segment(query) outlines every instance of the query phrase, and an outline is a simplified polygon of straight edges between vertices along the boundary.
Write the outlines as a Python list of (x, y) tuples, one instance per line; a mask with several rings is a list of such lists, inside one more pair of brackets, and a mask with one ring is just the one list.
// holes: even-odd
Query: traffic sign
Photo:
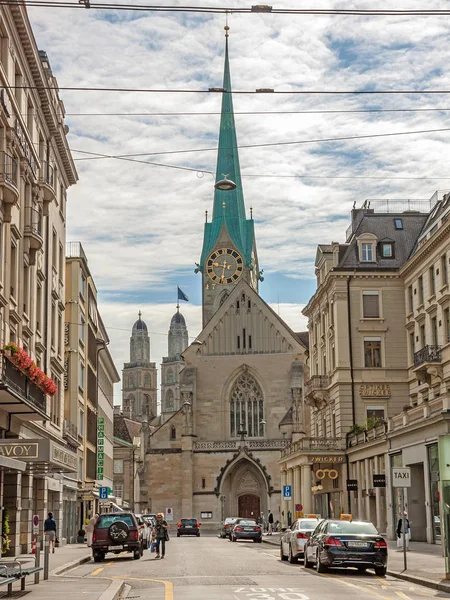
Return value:
[(99, 499), (108, 499), (109, 493), (109, 488), (107, 487), (100, 487), (99, 490)]
[(290, 485), (284, 485), (283, 488), (283, 499), (286, 500), (290, 500), (292, 497), (292, 486)]
[(399, 488), (411, 487), (411, 471), (410, 467), (394, 467), (392, 470), (392, 483), (393, 487), (401, 487)]
[(303, 511), (303, 505), (301, 504), (296, 504), (295, 508), (297, 512), (298, 511)]
[(173, 509), (171, 508), (166, 508), (166, 521), (173, 521)]
[(39, 532), (39, 517), (38, 515), (34, 515), (33, 518), (33, 534), (38, 534)]

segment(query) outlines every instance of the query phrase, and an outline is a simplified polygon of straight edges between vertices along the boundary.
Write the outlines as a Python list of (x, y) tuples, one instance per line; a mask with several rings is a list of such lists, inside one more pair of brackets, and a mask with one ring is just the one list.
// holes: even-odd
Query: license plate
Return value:
[(109, 546), (108, 549), (111, 550), (119, 550), (123, 549), (123, 545), (115, 545), (113, 546)]
[(190, 525), (186, 525), (185, 528), (192, 528), (192, 526)]
[(362, 548), (367, 548), (368, 546), (369, 545), (365, 542), (360, 542), (356, 541), (354, 542), (347, 542), (348, 547), (357, 548), (355, 547)]
[(248, 528), (244, 528), (244, 531), (254, 531), (254, 529), (249, 527)]

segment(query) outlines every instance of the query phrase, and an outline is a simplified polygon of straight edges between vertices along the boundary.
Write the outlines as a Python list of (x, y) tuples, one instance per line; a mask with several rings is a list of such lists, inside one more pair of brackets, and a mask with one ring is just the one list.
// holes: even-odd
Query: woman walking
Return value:
[(56, 552), (55, 551), (55, 547), (57, 528), (56, 522), (52, 512), (48, 512), (48, 518), (44, 522), (44, 535), (48, 538), (49, 542), (49, 552), (52, 547), (52, 553)]
[[(168, 538), (168, 529), (169, 527), (164, 517), (163, 513), (158, 513), (157, 515), (155, 527), (156, 539), (156, 554), (155, 559), (164, 558), (165, 556), (165, 545)], [(161, 551), (159, 550), (161, 546)]]

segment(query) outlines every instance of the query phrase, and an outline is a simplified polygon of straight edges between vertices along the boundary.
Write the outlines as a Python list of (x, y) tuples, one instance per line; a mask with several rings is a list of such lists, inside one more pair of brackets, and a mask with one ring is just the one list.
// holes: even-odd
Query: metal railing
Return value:
[[(227, 451), (239, 449), (241, 443), (240, 440), (224, 440), (222, 441), (200, 441), (194, 442), (193, 450), (198, 452), (203, 451)], [(269, 439), (257, 440), (245, 439), (244, 442), (245, 446), (250, 449), (255, 451), (259, 450), (280, 450), (285, 447), (290, 443), (289, 440), (283, 439)]]
[(15, 368), (8, 358), (4, 356), (1, 362), (2, 366), (1, 373), (1, 384), (7, 388), (11, 389), (25, 401), (34, 405), (36, 408), (45, 413), (47, 404), (44, 392), (37, 387), (29, 378)]
[(441, 362), (442, 359), (441, 354), (441, 346), (435, 345), (427, 345), (420, 350), (414, 354), (414, 366), (417, 367), (424, 363), (435, 362)]
[(305, 384), (305, 394), (307, 395), (314, 391), (327, 389), (330, 384), (330, 380), (329, 376), (325, 375), (313, 375)]
[(18, 185), (18, 163), (17, 159), (13, 157), (6, 152), (1, 150), (0, 155), (0, 163), (2, 171), (2, 177), (4, 181), (12, 184), (17, 187)]
[(340, 438), (324, 438), (306, 437), (302, 439), (292, 443), (282, 450), (282, 457), (285, 457), (299, 451), (339, 451), (343, 449), (344, 440)]
[(66, 419), (64, 419), (63, 426), (63, 435), (72, 437), (76, 441), (78, 436), (77, 426), (73, 423), (70, 421)]
[(85, 253), (81, 243), (79, 242), (66, 242), (66, 258), (78, 258), (82, 259), (87, 266), (88, 261)]
[(53, 166), (49, 162), (44, 160), (41, 164), (41, 169), (40, 178), (42, 182), (48, 185), (53, 189), (55, 189), (55, 175)]
[(24, 233), (27, 234), (37, 235), (42, 238), (42, 215), (38, 210), (31, 207), (26, 207), (24, 210), (25, 214), (25, 218)]

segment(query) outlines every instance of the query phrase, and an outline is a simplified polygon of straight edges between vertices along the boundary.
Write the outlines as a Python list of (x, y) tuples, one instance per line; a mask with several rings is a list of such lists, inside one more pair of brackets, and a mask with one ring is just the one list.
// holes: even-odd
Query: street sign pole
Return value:
[(401, 516), (402, 522), (403, 544), (404, 566), (404, 571), (407, 571), (407, 558), (406, 554), (407, 548), (406, 537), (408, 529), (407, 530), (407, 525), (405, 498), (405, 489), (411, 487), (411, 471), (410, 467), (394, 467), (392, 470), (392, 484), (393, 488), (401, 488)]
[(404, 567), (404, 571), (408, 570), (407, 569), (407, 565), (406, 542), (406, 536), (407, 528), (405, 512), (405, 488), (402, 488), (402, 513), (403, 543), (403, 549)]

